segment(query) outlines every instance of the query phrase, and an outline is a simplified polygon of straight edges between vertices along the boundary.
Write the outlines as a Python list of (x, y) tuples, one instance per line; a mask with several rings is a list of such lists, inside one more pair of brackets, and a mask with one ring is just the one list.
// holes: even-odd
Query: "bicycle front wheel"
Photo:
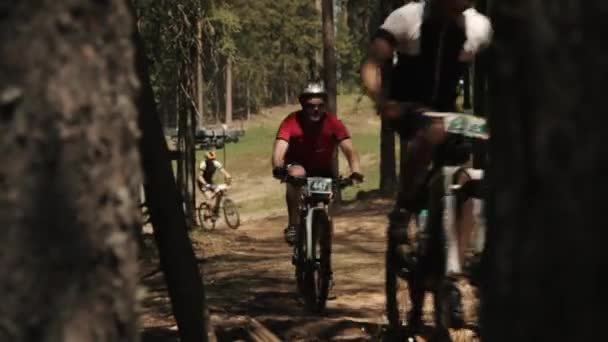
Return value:
[(311, 258), (307, 258), (304, 267), (303, 281), (304, 289), (304, 299), (308, 310), (317, 313), (321, 312), (325, 309), (331, 281), (331, 224), (325, 211), (317, 210), (312, 216), (312, 243), (308, 244), (312, 249), (310, 254)]
[(223, 202), (223, 212), (226, 223), (231, 229), (237, 229), (240, 225), (240, 217), (237, 206), (234, 201), (229, 198), (225, 198)]

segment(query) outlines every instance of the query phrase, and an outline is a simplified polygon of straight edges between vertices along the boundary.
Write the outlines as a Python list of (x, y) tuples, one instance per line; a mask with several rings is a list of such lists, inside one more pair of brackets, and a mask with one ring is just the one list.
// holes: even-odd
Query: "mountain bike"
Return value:
[(222, 213), (227, 226), (233, 229), (237, 229), (240, 225), (240, 215), (236, 204), (227, 194), (229, 186), (225, 184), (221, 184), (219, 185), (213, 185), (209, 186), (209, 190), (213, 191), (213, 195), (208, 200), (203, 200), (197, 209), (197, 212), (200, 226), (205, 229), (213, 230)]
[[(409, 333), (417, 330), (422, 322), (422, 309), (425, 291), (434, 292), (435, 316), (435, 325), (439, 328), (463, 327), (462, 296), (451, 275), (467, 273), (465, 268), (471, 269), (475, 268), (474, 262), (482, 252), (485, 240), (485, 223), (483, 219), (483, 169), (473, 169), (470, 165), (472, 150), (461, 146), (470, 146), (471, 142), (487, 140), (488, 136), (485, 120), (471, 115), (456, 113), (424, 113), (424, 115), (443, 119), (452, 142), (457, 141), (459, 146), (453, 144), (444, 149), (442, 157), (437, 160), (429, 172), (418, 196), (422, 197), (423, 209), (428, 211), (426, 218), (417, 216), (414, 231), (408, 232), (415, 237), (412, 244), (416, 258), (416, 266), (407, 269), (395, 263), (396, 258), (395, 251), (396, 243), (389, 231), (386, 259), (386, 305), (389, 328), (393, 333), (405, 330)], [(456, 221), (463, 203), (473, 198), (474, 216), (474, 228), (469, 240), (466, 265), (460, 265), (458, 237), (456, 227)]]
[(303, 178), (288, 176), (285, 181), (301, 188), (301, 216), (300, 225), (298, 229), (296, 243), (294, 244), (292, 261), (295, 266), (295, 274), (298, 292), (304, 302), (307, 309), (316, 313), (324, 311), (332, 282), (331, 253), (333, 226), (329, 208), (338, 190), (354, 184), (350, 178), (337, 178), (311, 177)]

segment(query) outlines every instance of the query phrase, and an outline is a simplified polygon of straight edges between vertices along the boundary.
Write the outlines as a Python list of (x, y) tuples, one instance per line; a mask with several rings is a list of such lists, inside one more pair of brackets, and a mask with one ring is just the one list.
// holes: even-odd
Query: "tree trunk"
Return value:
[(139, 43), (138, 56), (138, 74), (143, 87), (138, 104), (139, 112), (139, 124), (142, 134), (140, 146), (145, 176), (145, 194), (149, 208), (161, 265), (171, 301), (173, 314), (177, 322), (181, 341), (207, 341), (205, 314), (205, 299), (201, 277), (192, 246), (187, 233), (187, 223), (182, 206), (183, 202), (174, 178), (168, 151), (155, 105), (153, 92), (149, 78), (148, 69), (139, 37), (135, 37)]
[(232, 90), (233, 92), (232, 75), (232, 56), (228, 56), (226, 66), (226, 75), (225, 110), (225, 124), (232, 124), (233, 109)]
[(287, 73), (287, 64), (285, 60), (284, 59), (282, 67), (283, 69), (283, 88), (284, 104), (287, 105), (289, 104), (289, 91)]
[(337, 66), (335, 45), (336, 43), (334, 26), (333, 1), (331, 0), (322, 0), (323, 41), (324, 78), (324, 80), (328, 95), (328, 110), (333, 113), (337, 113)]
[(137, 275), (135, 230), (140, 226), (138, 206), (140, 197), (141, 173), (138, 154), (135, 101), (136, 94), (133, 46), (130, 40), (134, 24), (124, 1), (21, 1), (0, 4), (0, 134), (2, 141), (0, 149), (0, 291), (3, 300), (0, 309), (0, 341), (137, 341), (136, 289)]
[(215, 125), (219, 123), (219, 117), (221, 108), (220, 107), (220, 101), (221, 97), (220, 96), (221, 92), (220, 87), (220, 82), (217, 82), (216, 87), (215, 85), (216, 101), (215, 121)]
[(246, 83), (246, 120), (249, 121), (250, 119), (251, 113), (251, 109), (250, 90), (250, 79), (248, 79)]
[(395, 193), (397, 184), (396, 165), (396, 161), (395, 136), (395, 132), (388, 124), (386, 120), (382, 119), (381, 121), (380, 154), (381, 152), (380, 161), (380, 183), (379, 188), (382, 193), (388, 195)]
[[(327, 108), (329, 112), (337, 114), (337, 65), (335, 45), (336, 43), (334, 25), (334, 15), (333, 0), (322, 0), (322, 15), (323, 37), (323, 49), (324, 71), (324, 81), (328, 96)], [(337, 151), (336, 149), (333, 163), (334, 175), (339, 175), (339, 164)], [(337, 191), (337, 201), (341, 201), (341, 192)]]
[(200, 130), (204, 129), (204, 91), (203, 68), (203, 60), (202, 56), (203, 52), (203, 40), (202, 19), (197, 20), (197, 54), (196, 58), (197, 68), (197, 80), (196, 84), (197, 98), (197, 104), (198, 110), (196, 120), (196, 127)]
[(489, 185), (487, 246), (483, 261), (484, 280), (482, 288), (482, 340), (487, 341), (598, 341), (605, 338), (608, 294), (604, 280), (608, 258), (606, 221), (608, 184), (606, 169), (608, 162), (608, 146), (605, 142), (608, 114), (604, 89), (608, 72), (608, 50), (605, 42), (607, 3), (603, 1), (536, 0), (532, 1), (497, 1), (493, 3), (495, 38), (490, 94), (491, 104), (490, 124), (492, 135), (490, 142), (491, 161), (488, 176)]

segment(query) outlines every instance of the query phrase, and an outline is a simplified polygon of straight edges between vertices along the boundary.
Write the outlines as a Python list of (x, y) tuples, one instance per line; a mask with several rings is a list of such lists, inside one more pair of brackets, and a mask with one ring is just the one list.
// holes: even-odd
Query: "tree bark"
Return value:
[(140, 146), (145, 177), (144, 186), (160, 260), (172, 305), (172, 311), (177, 323), (181, 341), (207, 341), (211, 330), (206, 333), (204, 289), (201, 276), (187, 231), (187, 221), (182, 208), (182, 199), (175, 181), (167, 147), (155, 104), (146, 61), (144, 56), (142, 43), (137, 35), (136, 40), (139, 44), (137, 59), (138, 75), (142, 84), (142, 90), (138, 101), (140, 129), (143, 133)]
[(396, 161), (395, 134), (394, 130), (388, 126), (388, 123), (382, 119), (381, 124), (380, 150), (381, 154), (380, 163), (380, 181), (379, 188), (382, 194), (389, 195), (395, 193), (397, 186)]
[[(333, 0), (322, 0), (322, 17), (323, 39), (324, 81), (328, 96), (327, 107), (329, 112), (337, 114), (337, 60), (335, 47), (336, 41), (334, 26), (334, 15)], [(335, 150), (333, 162), (333, 171), (335, 175), (339, 175), (339, 162), (337, 149)], [(341, 200), (341, 191), (337, 191), (336, 200), (338, 204)]]
[(250, 90), (250, 84), (251, 80), (249, 78), (246, 83), (246, 120), (249, 121), (250, 119), (251, 113), (251, 109)]
[(0, 287), (2, 302), (0, 308), (0, 341), (133, 341), (137, 339), (136, 293), (137, 275), (135, 231), (139, 225), (139, 190), (141, 175), (137, 145), (136, 111), (134, 101), (137, 92), (131, 36), (134, 23), (124, 1), (23, 1), (0, 3), (0, 135), (2, 139), (0, 146)]
[(232, 74), (232, 56), (228, 56), (226, 64), (226, 77), (225, 110), (225, 124), (232, 124), (233, 108), (233, 100), (232, 93), (233, 89)]
[(216, 97), (216, 103), (215, 120), (215, 124), (218, 124), (220, 121), (219, 117), (221, 108), (220, 107), (220, 102), (221, 97), (220, 96), (221, 92), (220, 87), (220, 82), (217, 82), (215, 89)]
[(197, 103), (198, 111), (196, 119), (196, 127), (201, 131), (204, 127), (204, 90), (203, 67), (203, 60), (202, 56), (203, 52), (203, 40), (202, 19), (198, 19), (197, 24), (197, 54), (196, 58), (197, 68), (197, 80), (196, 84), (197, 98)]
[(323, 49), (324, 71), (324, 80), (328, 95), (328, 110), (333, 113), (337, 113), (337, 65), (335, 45), (336, 43), (334, 25), (334, 17), (333, 0), (322, 0), (322, 11), (323, 33)]
[(489, 341), (594, 341), (604, 340), (608, 299), (605, 278), (608, 258), (606, 221), (608, 184), (606, 173), (608, 162), (608, 145), (605, 141), (608, 112), (606, 108), (605, 81), (608, 74), (608, 49), (604, 41), (607, 28), (608, 3), (601, 1), (534, 0), (530, 1), (497, 1), (492, 4), (495, 33), (490, 93), (491, 105), (490, 125), (492, 136), (490, 143), (491, 163), (487, 174), (489, 182), (487, 246), (483, 257), (482, 310), (482, 340)]

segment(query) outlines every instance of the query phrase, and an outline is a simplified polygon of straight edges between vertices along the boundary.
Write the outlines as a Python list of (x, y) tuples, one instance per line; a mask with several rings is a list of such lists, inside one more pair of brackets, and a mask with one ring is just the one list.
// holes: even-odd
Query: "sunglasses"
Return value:
[(306, 103), (302, 106), (306, 109), (324, 109), (325, 107), (325, 103), (318, 104)]

